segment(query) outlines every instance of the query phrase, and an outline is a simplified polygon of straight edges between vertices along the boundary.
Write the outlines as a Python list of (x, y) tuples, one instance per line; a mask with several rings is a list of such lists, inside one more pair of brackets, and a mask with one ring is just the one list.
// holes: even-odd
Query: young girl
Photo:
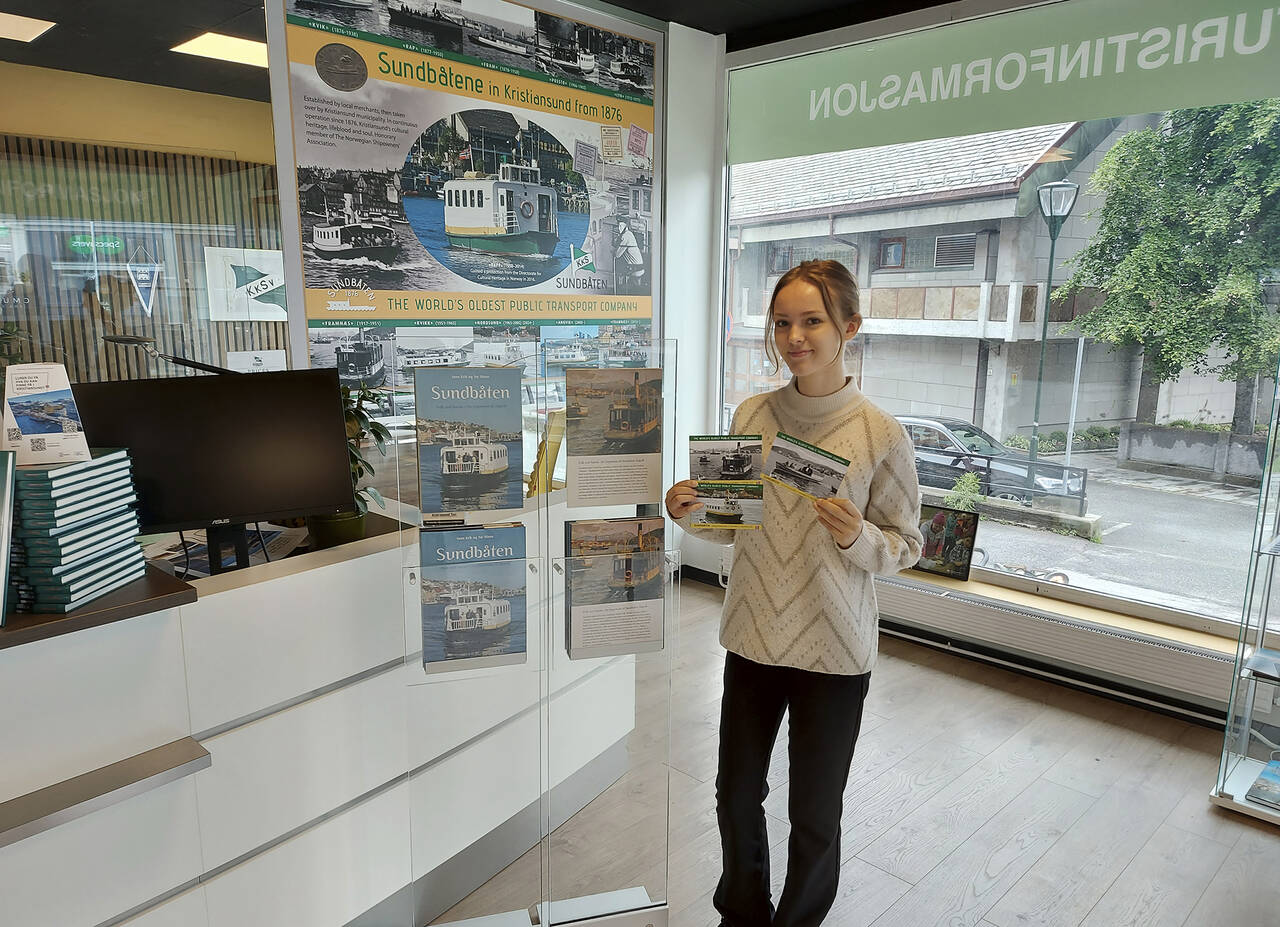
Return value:
[[(863, 397), (844, 369), (845, 346), (861, 327), (856, 284), (846, 267), (836, 261), (806, 261), (784, 274), (773, 291), (767, 318), (766, 351), (776, 365), (780, 354), (793, 375), (786, 387), (744, 400), (733, 417), (732, 433), (762, 433), (766, 456), (774, 436), (781, 431), (851, 460), (837, 497), (813, 501), (768, 482), (764, 487), (764, 525), (760, 531), (691, 528), (689, 516), (702, 506), (695, 499), (696, 480), (677, 483), (666, 494), (667, 512), (688, 532), (736, 547), (719, 638), (726, 650), (716, 793), (724, 869), (713, 899), (726, 927), (817, 927), (837, 896), (842, 799), (877, 649), (878, 619), (871, 574), (895, 572), (915, 563), (920, 556), (919, 493), (912, 445), (901, 424)], [(770, 895), (769, 852), (763, 807), (769, 761), (784, 710), (789, 711), (790, 825), (787, 875), (776, 913)]]

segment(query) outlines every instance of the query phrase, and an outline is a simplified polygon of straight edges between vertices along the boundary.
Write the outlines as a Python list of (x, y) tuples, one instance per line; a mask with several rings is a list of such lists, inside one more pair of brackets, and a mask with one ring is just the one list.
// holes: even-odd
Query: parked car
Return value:
[(1087, 473), (1085, 469), (1039, 460), (1033, 465), (1029, 455), (1007, 447), (974, 424), (953, 418), (897, 415), (910, 435), (914, 446), (918, 478), (922, 485), (950, 490), (959, 477), (968, 472), (976, 473), (980, 480), (983, 494), (994, 498), (1018, 501), (1029, 505), (1034, 499), (1050, 496), (1078, 499), (1081, 515), (1085, 511)]

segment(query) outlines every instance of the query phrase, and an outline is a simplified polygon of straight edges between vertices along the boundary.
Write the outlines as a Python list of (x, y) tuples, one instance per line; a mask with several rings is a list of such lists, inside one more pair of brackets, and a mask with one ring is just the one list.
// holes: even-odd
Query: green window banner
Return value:
[(1084, 120), (1267, 98), (1280, 93), (1280, 8), (1238, 0), (1066, 0), (1056, 3), (738, 69), (730, 74), (729, 161), (742, 163), (978, 133), (1046, 123)]

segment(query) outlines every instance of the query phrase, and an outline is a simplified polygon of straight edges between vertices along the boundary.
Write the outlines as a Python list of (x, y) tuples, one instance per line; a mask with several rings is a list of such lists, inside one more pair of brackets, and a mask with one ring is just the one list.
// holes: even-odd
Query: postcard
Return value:
[(664, 567), (664, 518), (657, 517), (570, 521), (566, 523), (566, 612), (566, 644), (571, 660), (662, 650), (663, 645)]
[(914, 568), (926, 572), (962, 580), (968, 580), (978, 521), (978, 514), (944, 507), (922, 504), (919, 527), (924, 539), (921, 556)]
[(762, 469), (762, 435), (696, 435), (690, 437), (690, 478), (698, 480), (729, 481), (748, 480), (760, 481)]
[(439, 529), (426, 527), (420, 531), (421, 576), (419, 593), (423, 668), (429, 674), (525, 662), (527, 650), (527, 589), (524, 524)]
[(441, 513), (518, 509), (522, 506), (524, 484), (521, 403), (521, 371), (517, 368), (420, 368), (415, 371), (415, 409), (421, 510), (424, 517)]
[(3, 418), (4, 430), (3, 450), (15, 451), (17, 465), (64, 463), (90, 460), (90, 454), (65, 367), (61, 364), (14, 364), (6, 368)]
[(691, 514), (691, 525), (696, 527), (719, 528), (744, 530), (759, 529), (763, 523), (763, 483), (759, 481), (721, 481), (699, 480), (696, 489), (696, 497), (704, 507)]
[(763, 478), (775, 484), (814, 499), (830, 498), (835, 496), (843, 480), (850, 462), (844, 458), (779, 431), (773, 442), (764, 465)]
[(566, 373), (566, 428), (568, 503), (569, 507), (657, 503), (662, 498), (663, 384), (661, 368), (568, 368)]

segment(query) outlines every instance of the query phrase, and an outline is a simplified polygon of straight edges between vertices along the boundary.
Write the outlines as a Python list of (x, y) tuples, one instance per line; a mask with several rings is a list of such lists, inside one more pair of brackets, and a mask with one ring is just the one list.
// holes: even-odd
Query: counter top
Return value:
[(0, 628), (0, 649), (13, 647), (127, 619), (197, 601), (197, 593), (195, 587), (149, 564), (143, 577), (108, 593), (67, 614), (12, 614), (7, 616), (5, 625)]

